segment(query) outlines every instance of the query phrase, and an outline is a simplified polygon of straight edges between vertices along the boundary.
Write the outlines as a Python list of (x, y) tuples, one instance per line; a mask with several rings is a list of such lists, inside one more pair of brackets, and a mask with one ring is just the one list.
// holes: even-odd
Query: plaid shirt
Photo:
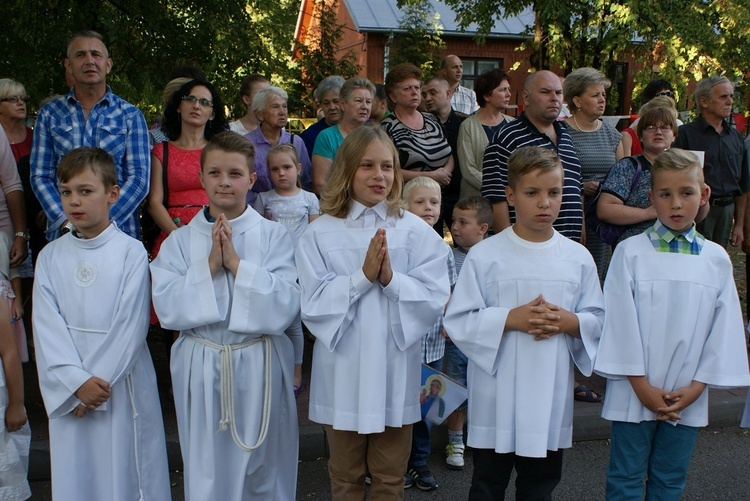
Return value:
[[(443, 314), (441, 314), (432, 328), (425, 337), (422, 338), (422, 362), (428, 364), (437, 360), (443, 357), (445, 348), (445, 339), (442, 334), (443, 322)], [(447, 262), (450, 285), (452, 290), (457, 280), (457, 276), (454, 256), (453, 252), (449, 252)]]
[(683, 232), (675, 232), (663, 224), (657, 219), (654, 225), (646, 230), (646, 232), (655, 250), (659, 252), (699, 255), (705, 242), (705, 238), (695, 230), (695, 223), (687, 230)]
[(30, 161), (32, 187), (48, 218), (47, 231), (48, 241), (59, 237), (62, 223), (66, 220), (61, 203), (56, 172), (62, 156), (78, 147), (101, 147), (114, 157), (120, 189), (120, 195), (116, 203), (111, 207), (110, 216), (121, 230), (135, 238), (139, 238), (138, 206), (148, 194), (150, 177), (150, 155), (148, 129), (142, 113), (135, 107), (117, 96), (107, 87), (106, 95), (93, 107), (87, 121), (80, 103), (75, 97), (73, 88), (67, 95), (51, 101), (40, 110), (34, 130), (33, 146)]
[(471, 115), (479, 109), (476, 99), (476, 95), (474, 91), (465, 87), (458, 85), (451, 97), (451, 107), (457, 112), (467, 115)]

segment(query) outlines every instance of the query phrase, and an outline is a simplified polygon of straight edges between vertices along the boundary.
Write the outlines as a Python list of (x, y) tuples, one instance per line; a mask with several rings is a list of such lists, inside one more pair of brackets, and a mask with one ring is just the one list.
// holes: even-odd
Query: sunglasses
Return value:
[(655, 94), (655, 96), (662, 96), (673, 97), (674, 95), (673, 91), (669, 90), (665, 90), (667, 91), (661, 91)]

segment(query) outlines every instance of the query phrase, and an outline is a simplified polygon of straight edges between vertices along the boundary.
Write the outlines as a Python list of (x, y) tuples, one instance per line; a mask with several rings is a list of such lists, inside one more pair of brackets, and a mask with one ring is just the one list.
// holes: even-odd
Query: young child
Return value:
[(320, 203), (323, 215), (305, 231), (298, 244), (296, 258), (302, 292), (302, 319), (317, 339), (314, 346), (309, 414), (313, 421), (324, 424), (330, 450), (329, 469), (333, 499), (365, 499), (365, 475), (368, 468), (372, 479), (371, 499), (401, 499), (410, 450), (412, 424), (420, 420), (420, 341), (441, 313), (449, 296), (449, 286), (446, 268), (448, 249), (435, 231), (414, 215), (400, 210), (400, 197), (403, 184), (396, 150), (387, 134), (375, 126), (362, 125), (346, 136), (333, 161), (329, 178)]
[(149, 286), (147, 254), (142, 244), (119, 230), (110, 220), (110, 208), (120, 195), (113, 158), (101, 148), (77, 148), (63, 157), (57, 170), (63, 211), (75, 230), (47, 244), (37, 261), (33, 294), (33, 328), (40, 387), (49, 419), (50, 448), (53, 498), (98, 500), (171, 499), (163, 424), (154, 368), (146, 342), (149, 318)]
[[(291, 234), (295, 246), (305, 228), (321, 214), (317, 197), (312, 193), (302, 190), (299, 177), (302, 167), (296, 150), (293, 145), (286, 143), (277, 145), (271, 148), (267, 156), (268, 170), (275, 189), (259, 194), (254, 203), (254, 209), (266, 218), (283, 224)], [(304, 352), (304, 339), (302, 329), (301, 320), (298, 316), (292, 323), (285, 332), (291, 339), (294, 347), (294, 378), (293, 385), (295, 397), (299, 396), (301, 390), (302, 374), (302, 364)]]
[(468, 358), (468, 407), (469, 427), (467, 444), (474, 449), (474, 471), (469, 499), (502, 499), (513, 468), (517, 471), (516, 494), (519, 499), (549, 499), (561, 476), (563, 449), (572, 447), (573, 363), (585, 374), (591, 373), (604, 314), (603, 300), (595, 264), (586, 248), (560, 234), (551, 227), (559, 213), (563, 190), (563, 168), (555, 152), (539, 147), (524, 147), (518, 149), (508, 158), (507, 202), (515, 208), (516, 223), (502, 232), (475, 245), (466, 258), (445, 316), (445, 329), (455, 344)]
[[(493, 215), (491, 206), (487, 200), (479, 196), (472, 196), (458, 201), (453, 210), (453, 223), (451, 227), (451, 232), (455, 246), (452, 250), (457, 274), (459, 273), (470, 248), (482, 241), (486, 235), (492, 222)], [(446, 448), (446, 465), (449, 469), (460, 470), (464, 469), (464, 450), (463, 431), (466, 413), (466, 401), (452, 413), (447, 419), (448, 435), (448, 444)], [(467, 385), (467, 371), (468, 359), (456, 346), (448, 337), (445, 344), (444, 365), (443, 373), (463, 385)]]
[(243, 137), (231, 132), (216, 134), (202, 151), (200, 178), (209, 200), (209, 206), (194, 217), (189, 224), (172, 232), (151, 264), (154, 306), (164, 328), (181, 331), (172, 349), (171, 369), (184, 469), (186, 500), (293, 499), (296, 491), (298, 440), (296, 405), (292, 389), (293, 345), (284, 332), (299, 311), (299, 288), (294, 263), (292, 238), (283, 226), (264, 218), (246, 204), (246, 195), (255, 180), (253, 146)]
[[(404, 480), (406, 489), (415, 483), (420, 490), (429, 491), (438, 487), (437, 481), (427, 465), (427, 461), (430, 453), (430, 422), (423, 418), (413, 425), (412, 436), (412, 449), (408, 464), (407, 474)], [(432, 179), (424, 176), (419, 176), (406, 183), (402, 196), (402, 200), (408, 211), (420, 217), (433, 228), (440, 217), (441, 203), (441, 189), (439, 184)], [(421, 351), (422, 363), (442, 372), (443, 368), (443, 357), (445, 346), (445, 339), (443, 335), (443, 319), (440, 313), (435, 324), (421, 341)], [(455, 283), (456, 278), (455, 265), (452, 253), (447, 253), (447, 266), (451, 288)]]
[(17, 345), (14, 326), (23, 314), (22, 307), (19, 313), (17, 309), (20, 300), (14, 300), (14, 294), (9, 277), (14, 277), (16, 281), (21, 282), (16, 268), (9, 268), (10, 237), (5, 233), (0, 231), (0, 421), (0, 463), (2, 467), (0, 473), (0, 499), (10, 501), (29, 499), (31, 493), (27, 478), (30, 443), (30, 430), (24, 405), (24, 384), (21, 363), (22, 359)]
[(602, 417), (612, 421), (610, 459), (607, 471), (607, 499), (642, 499), (645, 476), (647, 499), (679, 499), (685, 486), (687, 469), (698, 432), (708, 421), (708, 387), (736, 387), (750, 384), (741, 310), (734, 281), (732, 264), (724, 249), (696, 233), (694, 221), (700, 207), (707, 203), (709, 194), (698, 159), (691, 153), (674, 148), (660, 154), (653, 163), (649, 196), (657, 214), (658, 221), (643, 233), (629, 238), (616, 247), (604, 286), (605, 301), (608, 307), (595, 369), (608, 379)]

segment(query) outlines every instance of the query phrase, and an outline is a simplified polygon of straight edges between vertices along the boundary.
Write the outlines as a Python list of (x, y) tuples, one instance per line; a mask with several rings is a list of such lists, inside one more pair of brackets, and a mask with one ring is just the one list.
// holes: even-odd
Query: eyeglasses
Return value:
[(191, 95), (187, 96), (183, 96), (181, 100), (188, 102), (192, 104), (198, 103), (204, 107), (213, 107), (213, 103), (210, 99), (201, 98)]
[(645, 132), (653, 133), (657, 130), (658, 130), (662, 133), (666, 133), (672, 131), (672, 127), (667, 125), (655, 126), (651, 125), (644, 128)]
[(664, 90), (666, 91), (661, 91), (655, 94), (656, 97), (662, 96), (673, 97), (674, 95), (673, 91), (669, 90)]
[(28, 103), (30, 100), (30, 98), (26, 96), (11, 96), (9, 97), (0, 99), (0, 102), (5, 102), (18, 103), (16, 102), (21, 101), (24, 103)]

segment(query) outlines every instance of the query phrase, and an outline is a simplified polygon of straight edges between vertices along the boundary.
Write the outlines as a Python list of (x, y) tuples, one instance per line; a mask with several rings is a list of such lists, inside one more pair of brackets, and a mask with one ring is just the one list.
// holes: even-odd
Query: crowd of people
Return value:
[[(518, 499), (550, 499), (562, 475), (563, 450), (572, 446), (573, 399), (599, 403), (603, 398), (575, 380), (575, 371), (608, 379), (602, 414), (612, 425), (606, 499), (679, 499), (698, 432), (708, 421), (708, 388), (750, 386), (744, 323), (727, 244), (749, 252), (750, 145), (730, 123), (734, 89), (725, 77), (708, 77), (695, 85), (696, 120), (679, 126), (672, 87), (664, 80), (646, 86), (639, 119), (622, 132), (602, 121), (610, 80), (594, 68), (578, 68), (564, 79), (545, 69), (527, 75), (521, 95), (519, 116), (511, 116), (510, 77), (500, 68), (479, 74), (472, 90), (463, 86), (461, 58), (448, 54), (435, 76), (405, 62), (390, 69), (383, 84), (332, 75), (321, 81), (313, 94), (321, 119), (298, 136), (287, 131), (287, 93), (258, 74), (245, 77), (238, 92), (247, 113), (229, 123), (220, 93), (197, 68), (178, 67), (164, 89), (162, 114), (150, 130), (141, 111), (115, 94), (106, 82), (113, 63), (100, 34), (85, 30), (70, 37), (64, 62), (70, 91), (43, 104), (32, 129), (26, 124), (27, 95), (21, 83), (0, 79), (0, 436), (0, 500), (28, 499), (27, 473), (30, 433), (23, 402), (22, 362), (28, 361), (21, 281), (33, 276), (33, 352), (49, 424), (53, 498), (170, 500), (165, 440), (155, 373), (146, 341), (150, 323), (165, 332), (183, 464), (185, 499), (295, 499), (299, 434), (296, 401), (301, 388), (305, 329), (314, 337), (308, 418), (324, 427), (330, 454), (328, 465), (332, 499), (402, 499), (404, 488), (435, 490), (439, 482), (429, 467), (431, 421), (421, 396), (423, 363), (468, 388), (468, 399), (450, 412), (438, 408), (448, 427), (447, 469), (463, 470), (465, 447), (472, 447), (474, 468), (469, 500), (502, 499), (514, 468)], [(141, 210), (153, 220), (154, 237), (144, 238)], [(618, 233), (612, 243), (599, 232), (602, 224)], [(741, 424), (750, 428), (750, 398)]]

